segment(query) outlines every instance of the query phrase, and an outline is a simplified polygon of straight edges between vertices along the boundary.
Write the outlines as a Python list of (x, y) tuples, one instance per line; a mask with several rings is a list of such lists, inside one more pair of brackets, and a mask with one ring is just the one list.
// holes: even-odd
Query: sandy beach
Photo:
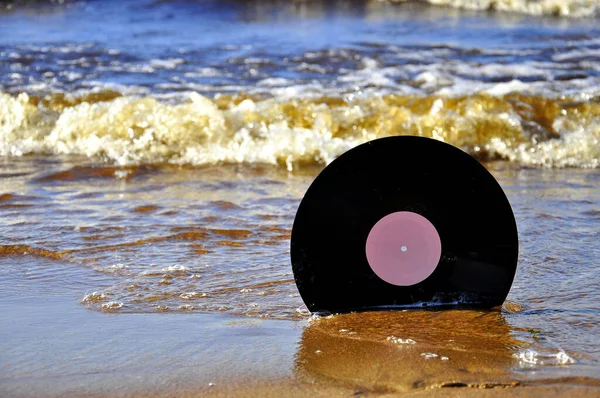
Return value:
[[(562, 369), (555, 373), (529, 374), (520, 369), (510, 351), (525, 343), (513, 339), (500, 311), (416, 311), (348, 314), (308, 321), (272, 321), (217, 315), (156, 314), (118, 315), (95, 313), (81, 307), (68, 295), (49, 295), (43, 304), (22, 296), (1, 301), (2, 312), (12, 314), (11, 323), (3, 322), (0, 332), (11, 339), (0, 342), (2, 360), (2, 396), (21, 397), (148, 397), (171, 396), (191, 397), (210, 396), (377, 396), (513, 396), (517, 397), (554, 396), (596, 397), (600, 392), (600, 380), (593, 375), (581, 376), (586, 370)], [(405, 339), (389, 339), (393, 334), (402, 335)]]

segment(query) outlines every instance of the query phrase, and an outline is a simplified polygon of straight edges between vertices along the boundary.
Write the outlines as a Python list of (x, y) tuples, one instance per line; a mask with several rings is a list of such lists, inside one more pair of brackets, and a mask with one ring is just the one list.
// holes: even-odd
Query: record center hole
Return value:
[(401, 249), (402, 252), (406, 252), (407, 251), (407, 247), (406, 246), (402, 246)]

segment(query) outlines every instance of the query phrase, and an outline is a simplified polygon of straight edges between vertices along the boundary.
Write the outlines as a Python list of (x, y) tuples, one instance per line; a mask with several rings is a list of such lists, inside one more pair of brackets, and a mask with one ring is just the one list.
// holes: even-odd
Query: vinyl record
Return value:
[(308, 309), (313, 312), (341, 312), (437, 305), (463, 305), (490, 307), (502, 304), (510, 289), (516, 270), (518, 255), (518, 234), (512, 209), (501, 187), (483, 165), (463, 151), (443, 142), (422, 137), (398, 136), (371, 141), (350, 150), (336, 159), (319, 174), (307, 191), (296, 214), (291, 239), (291, 259), (296, 284)]

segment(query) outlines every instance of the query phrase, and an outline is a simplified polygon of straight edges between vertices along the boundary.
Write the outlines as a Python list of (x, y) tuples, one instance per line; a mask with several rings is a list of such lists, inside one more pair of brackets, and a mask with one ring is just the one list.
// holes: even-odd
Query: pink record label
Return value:
[(380, 219), (372, 228), (368, 236), (366, 244), (366, 254), (368, 263), (378, 277), (391, 284), (399, 286), (409, 286), (414, 285), (424, 280), (432, 274), (439, 262), (441, 255), (441, 241), (437, 231), (431, 222), (421, 215), (411, 212), (403, 211), (389, 214)]

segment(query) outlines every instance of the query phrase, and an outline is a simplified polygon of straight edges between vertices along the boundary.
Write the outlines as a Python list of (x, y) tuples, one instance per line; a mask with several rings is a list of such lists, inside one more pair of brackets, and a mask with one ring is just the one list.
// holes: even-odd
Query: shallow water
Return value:
[[(268, 166), (217, 166), (197, 168), (166, 166), (123, 168), (88, 163), (86, 159), (26, 158), (5, 159), (0, 187), (3, 192), (0, 211), (4, 223), (0, 226), (2, 291), (5, 296), (24, 296), (42, 303), (51, 294), (61, 293), (79, 299), (88, 309), (110, 313), (154, 313), (158, 312), (209, 313), (214, 312), (260, 318), (302, 320), (308, 316), (294, 283), (289, 262), (289, 239), (293, 216), (301, 198), (318, 169), (292, 173)], [(520, 233), (521, 254), (516, 279), (502, 311), (493, 315), (505, 326), (505, 337), (520, 341), (503, 354), (516, 357), (523, 368), (583, 366), (585, 375), (593, 376), (598, 370), (600, 321), (597, 297), (597, 259), (599, 255), (600, 173), (594, 169), (519, 169), (508, 163), (488, 163), (513, 205)], [(426, 332), (414, 327), (409, 337), (419, 341)], [(474, 333), (485, 333), (486, 327), (470, 321)]]
[[(127, 314), (187, 314), (210, 323), (215, 314), (299, 322), (303, 335), (289, 338), (296, 359), (288, 371), (347, 382), (353, 374), (355, 383), (396, 391), (440, 385), (454, 379), (471, 386), (508, 385), (520, 380), (597, 378), (600, 371), (600, 310), (597, 273), (600, 254), (600, 40), (594, 12), (583, 18), (561, 18), (504, 13), (481, 13), (409, 3), (355, 2), (201, 2), (93, 2), (15, 6), (0, 13), (0, 263), (2, 307), (6, 318), (38, 308), (42, 313), (57, 295), (99, 316), (141, 319)], [(322, 167), (344, 151), (367, 140), (395, 134), (423, 135), (455, 144), (482, 160), (505, 190), (514, 210), (520, 234), (520, 262), (506, 305), (493, 311), (407, 312), (346, 315), (305, 321), (310, 316), (296, 290), (289, 260), (289, 241), (294, 214), (305, 190)], [(3, 381), (5, 386), (26, 374), (44, 374), (27, 350), (31, 330), (10, 326), (2, 335), (22, 335), (24, 351), (14, 350), (0, 362), (12, 372)], [(391, 364), (426, 360), (430, 377), (411, 373), (403, 379), (368, 373), (377, 356), (360, 351), (370, 346)], [(462, 373), (446, 373), (444, 356), (461, 364)], [(346, 347), (326, 356), (316, 355), (323, 347)]]

